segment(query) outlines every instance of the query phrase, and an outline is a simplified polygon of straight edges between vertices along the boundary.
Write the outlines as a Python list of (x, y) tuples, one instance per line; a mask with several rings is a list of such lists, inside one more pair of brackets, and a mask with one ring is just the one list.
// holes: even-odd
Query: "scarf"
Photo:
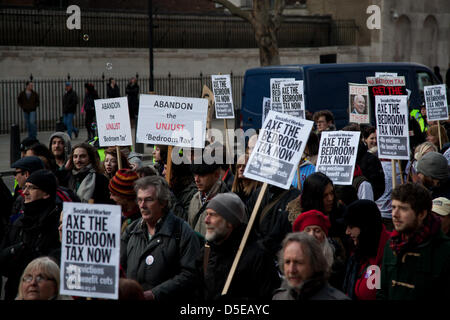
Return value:
[(41, 199), (33, 201), (34, 202), (24, 203), (24, 209), (22, 221), (22, 225), (24, 226), (24, 229), (29, 229), (38, 226), (38, 221), (45, 217), (43, 215), (46, 211), (54, 202), (55, 200), (51, 198)]
[(96, 171), (92, 168), (92, 164), (88, 165), (80, 170), (73, 169), (72, 172), (75, 178), (80, 175), (87, 173), (87, 174), (78, 186), (75, 186), (75, 190), (81, 201), (87, 203), (93, 196), (95, 189)]
[(405, 235), (394, 230), (390, 241), (390, 246), (395, 255), (399, 256), (403, 252), (405, 252), (414, 248), (430, 239), (433, 236), (438, 233), (441, 228), (441, 221), (430, 212), (429, 212), (424, 220), (422, 225), (407, 239)]

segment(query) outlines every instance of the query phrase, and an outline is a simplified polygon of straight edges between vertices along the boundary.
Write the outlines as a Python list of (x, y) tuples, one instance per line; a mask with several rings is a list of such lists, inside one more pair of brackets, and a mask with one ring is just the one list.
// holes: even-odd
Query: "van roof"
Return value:
[(266, 73), (285, 71), (292, 72), (297, 70), (298, 71), (309, 69), (313, 70), (314, 69), (326, 69), (331, 70), (348, 69), (352, 68), (357, 67), (361, 69), (388, 68), (398, 68), (408, 66), (413, 66), (421, 68), (427, 68), (426, 66), (418, 63), (394, 62), (389, 62), (385, 63), (382, 62), (378, 63), (353, 63), (319, 64), (295, 64), (287, 65), (267, 66), (248, 69), (245, 74), (248, 75), (257, 74), (262, 72)]

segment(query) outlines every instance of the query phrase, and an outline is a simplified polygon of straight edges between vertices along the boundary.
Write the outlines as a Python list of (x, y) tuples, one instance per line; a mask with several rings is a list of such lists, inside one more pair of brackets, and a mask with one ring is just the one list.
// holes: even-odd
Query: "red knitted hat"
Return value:
[(328, 237), (328, 232), (331, 225), (329, 218), (319, 211), (315, 210), (311, 210), (300, 214), (295, 220), (293, 224), (293, 232), (300, 232), (304, 230), (307, 226), (314, 225), (320, 226)]
[(136, 197), (136, 194), (134, 190), (134, 184), (138, 177), (137, 173), (135, 171), (128, 169), (121, 169), (116, 172), (114, 177), (110, 180), (109, 184), (109, 188), (110, 192), (114, 194), (128, 199), (132, 199)]

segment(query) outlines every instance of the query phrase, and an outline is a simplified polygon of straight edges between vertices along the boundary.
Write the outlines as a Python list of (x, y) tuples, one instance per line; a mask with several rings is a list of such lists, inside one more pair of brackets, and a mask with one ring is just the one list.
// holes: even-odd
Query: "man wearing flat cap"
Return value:
[(34, 172), (28, 177), (23, 188), (24, 204), (24, 213), (8, 228), (0, 247), (0, 274), (8, 278), (5, 288), (5, 300), (13, 300), (16, 296), (21, 274), (29, 262), (38, 257), (53, 254), (60, 246), (58, 231), (60, 212), (56, 205), (55, 201), (57, 185), (57, 181), (55, 176), (50, 170), (42, 169)]
[(191, 170), (194, 176), (194, 181), (197, 187), (198, 192), (194, 194), (189, 205), (188, 216), (188, 221), (191, 227), (197, 232), (204, 236), (206, 233), (206, 228), (204, 223), (205, 215), (206, 215), (205, 210), (207, 203), (219, 193), (229, 192), (229, 190), (220, 178), (220, 165), (215, 163), (207, 164), (202, 158), (201, 163), (197, 164), (195, 161), (191, 166)]
[(215, 196), (206, 206), (204, 222), (206, 226), (206, 232), (205, 237), (207, 241), (195, 263), (201, 275), (200, 288), (200, 300), (212, 301), (224, 299), (241, 300), (271, 299), (272, 291), (279, 287), (281, 281), (274, 262), (270, 254), (258, 243), (254, 234), (251, 232), (245, 246), (230, 286), (227, 295), (222, 297), (221, 294), (242, 239), (246, 228), (245, 215), (245, 206), (241, 199), (235, 193), (222, 193)]
[(445, 157), (441, 154), (437, 152), (428, 152), (417, 162), (417, 166), (416, 170), (418, 174), (419, 181), (430, 191), (432, 195), (432, 199), (439, 197), (443, 197), (450, 198), (450, 180), (448, 163)]

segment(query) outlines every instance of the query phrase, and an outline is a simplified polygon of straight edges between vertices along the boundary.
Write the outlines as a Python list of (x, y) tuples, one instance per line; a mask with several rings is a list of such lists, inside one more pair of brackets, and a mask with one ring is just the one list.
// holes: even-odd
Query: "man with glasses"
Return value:
[(8, 278), (5, 288), (5, 300), (13, 300), (16, 296), (21, 274), (28, 263), (39, 256), (50, 255), (57, 250), (60, 246), (58, 230), (60, 210), (57, 207), (55, 202), (57, 183), (55, 175), (50, 171), (45, 169), (41, 169), (33, 172), (26, 180), (23, 187), (24, 209), (23, 214), (11, 225), (8, 228), (0, 246), (0, 274)]

